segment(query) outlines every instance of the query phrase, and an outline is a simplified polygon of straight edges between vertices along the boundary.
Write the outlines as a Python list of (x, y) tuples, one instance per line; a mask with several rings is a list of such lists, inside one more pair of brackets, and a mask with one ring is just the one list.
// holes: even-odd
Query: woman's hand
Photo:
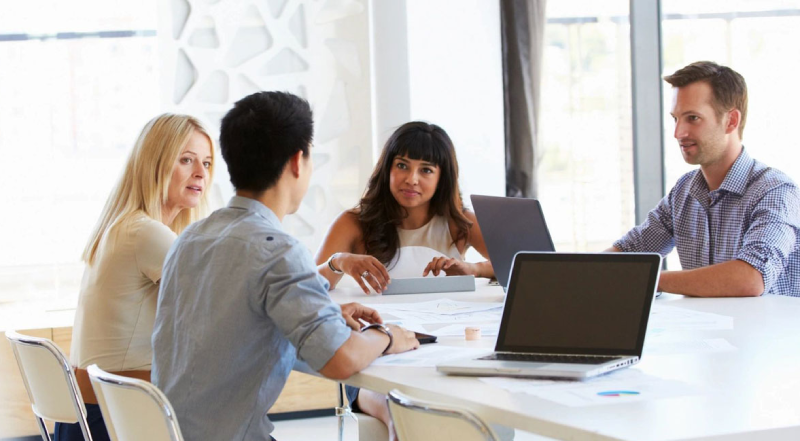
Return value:
[(455, 258), (442, 257), (438, 257), (431, 260), (431, 261), (425, 268), (423, 272), (423, 277), (425, 277), (432, 272), (434, 276), (438, 276), (442, 270), (447, 276), (460, 275), (473, 275), (477, 277), (479, 276), (477, 265), (472, 263), (465, 262)]
[(377, 311), (373, 309), (354, 302), (340, 305), (343, 317), (345, 318), (347, 325), (355, 331), (360, 331), (364, 325), (361, 321), (372, 324), (373, 323), (383, 323), (382, 319)]
[(390, 282), (389, 274), (384, 265), (378, 260), (372, 256), (346, 253), (341, 253), (333, 262), (334, 266), (355, 279), (361, 287), (366, 295), (371, 293), (367, 285), (368, 283), (376, 293), (380, 293), (385, 290)]

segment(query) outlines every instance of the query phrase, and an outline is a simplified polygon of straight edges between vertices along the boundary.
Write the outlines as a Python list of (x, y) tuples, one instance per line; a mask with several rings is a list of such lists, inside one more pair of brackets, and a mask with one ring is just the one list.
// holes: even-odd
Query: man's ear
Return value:
[(741, 122), (741, 111), (734, 108), (728, 112), (728, 122), (726, 126), (726, 134), (729, 134), (735, 131), (738, 133), (738, 129)]
[(298, 178), (300, 175), (301, 166), (301, 162), (303, 159), (303, 154), (302, 150), (298, 150), (289, 160), (289, 168), (295, 178)]

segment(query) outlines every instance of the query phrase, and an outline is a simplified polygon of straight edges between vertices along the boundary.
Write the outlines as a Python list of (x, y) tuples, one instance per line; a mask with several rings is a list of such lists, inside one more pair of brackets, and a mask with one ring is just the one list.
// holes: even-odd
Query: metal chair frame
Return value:
[[(466, 422), (482, 434), (486, 441), (498, 441), (493, 432), (485, 422), (471, 412), (461, 409), (444, 405), (420, 401), (414, 399), (394, 389), (390, 391), (387, 397), (387, 402), (391, 402), (407, 409), (445, 417), (458, 419)], [(391, 405), (389, 409), (391, 416)]]
[(345, 384), (341, 382), (337, 384), (338, 388), (338, 405), (335, 409), (335, 414), (338, 420), (338, 441), (344, 441), (344, 430), (345, 418), (349, 417), (356, 421), (356, 418), (353, 414), (349, 403), (345, 403)]
[[(148, 382), (142, 380), (120, 376), (106, 372), (95, 365), (90, 365), (87, 369), (89, 376), (93, 383), (103, 383), (126, 389), (133, 390), (143, 393), (149, 397), (159, 408), (164, 418), (172, 441), (183, 441), (183, 437), (174, 410), (165, 395), (154, 385)], [(105, 400), (101, 397), (104, 391), (100, 390), (97, 394), (99, 400)], [(104, 410), (104, 418), (111, 419)], [(98, 388), (93, 385), (97, 393)], [(101, 402), (101, 410), (103, 410), (103, 405)]]
[(53, 356), (62, 368), (64, 378), (71, 396), (78, 423), (84, 435), (84, 439), (88, 441), (92, 440), (88, 426), (87, 415), (82, 396), (78, 387), (73, 370), (66, 356), (56, 344), (48, 339), (23, 335), (11, 330), (5, 332), (6, 337), (10, 342), (27, 392), (43, 439), (47, 441), (51, 440), (42, 416), (37, 412), (35, 402), (26, 373), (23, 367), (18, 350), (17, 345), (37, 347), (47, 351)]

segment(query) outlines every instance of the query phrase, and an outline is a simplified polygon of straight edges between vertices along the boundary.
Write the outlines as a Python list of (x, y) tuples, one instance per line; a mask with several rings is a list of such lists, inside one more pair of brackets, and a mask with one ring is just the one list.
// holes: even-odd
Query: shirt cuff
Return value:
[(622, 239), (615, 241), (612, 246), (622, 251), (623, 252), (631, 252), (634, 250), (631, 250), (629, 244)]
[(340, 316), (324, 322), (317, 327), (306, 339), (298, 350), (299, 357), (307, 363), (310, 367), (316, 371), (322, 369), (335, 354), (335, 352), (351, 337), (351, 330), (346, 324), (343, 317)]
[(764, 286), (764, 290), (762, 294), (770, 291), (779, 274), (771, 264), (768, 258), (757, 252), (743, 250), (737, 255), (736, 259), (744, 262), (750, 265), (760, 273), (761, 273)]

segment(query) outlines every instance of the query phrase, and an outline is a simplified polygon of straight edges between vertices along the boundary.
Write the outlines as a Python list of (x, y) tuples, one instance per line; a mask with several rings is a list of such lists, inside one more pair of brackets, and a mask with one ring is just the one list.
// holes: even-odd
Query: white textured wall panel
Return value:
[[(372, 167), (372, 140), (368, 11), (366, 2), (354, 0), (170, 0), (162, 3), (159, 28), (161, 57), (162, 91), (166, 107), (171, 111), (191, 114), (203, 120), (217, 137), (220, 119), (236, 100), (259, 90), (289, 91), (308, 99), (314, 111), (316, 124), (314, 154), (315, 170), (307, 197), (297, 214), (286, 217), (285, 226), (314, 252), (333, 218), (357, 203)], [(233, 192), (221, 157), (212, 196), (217, 206), (225, 204)]]

